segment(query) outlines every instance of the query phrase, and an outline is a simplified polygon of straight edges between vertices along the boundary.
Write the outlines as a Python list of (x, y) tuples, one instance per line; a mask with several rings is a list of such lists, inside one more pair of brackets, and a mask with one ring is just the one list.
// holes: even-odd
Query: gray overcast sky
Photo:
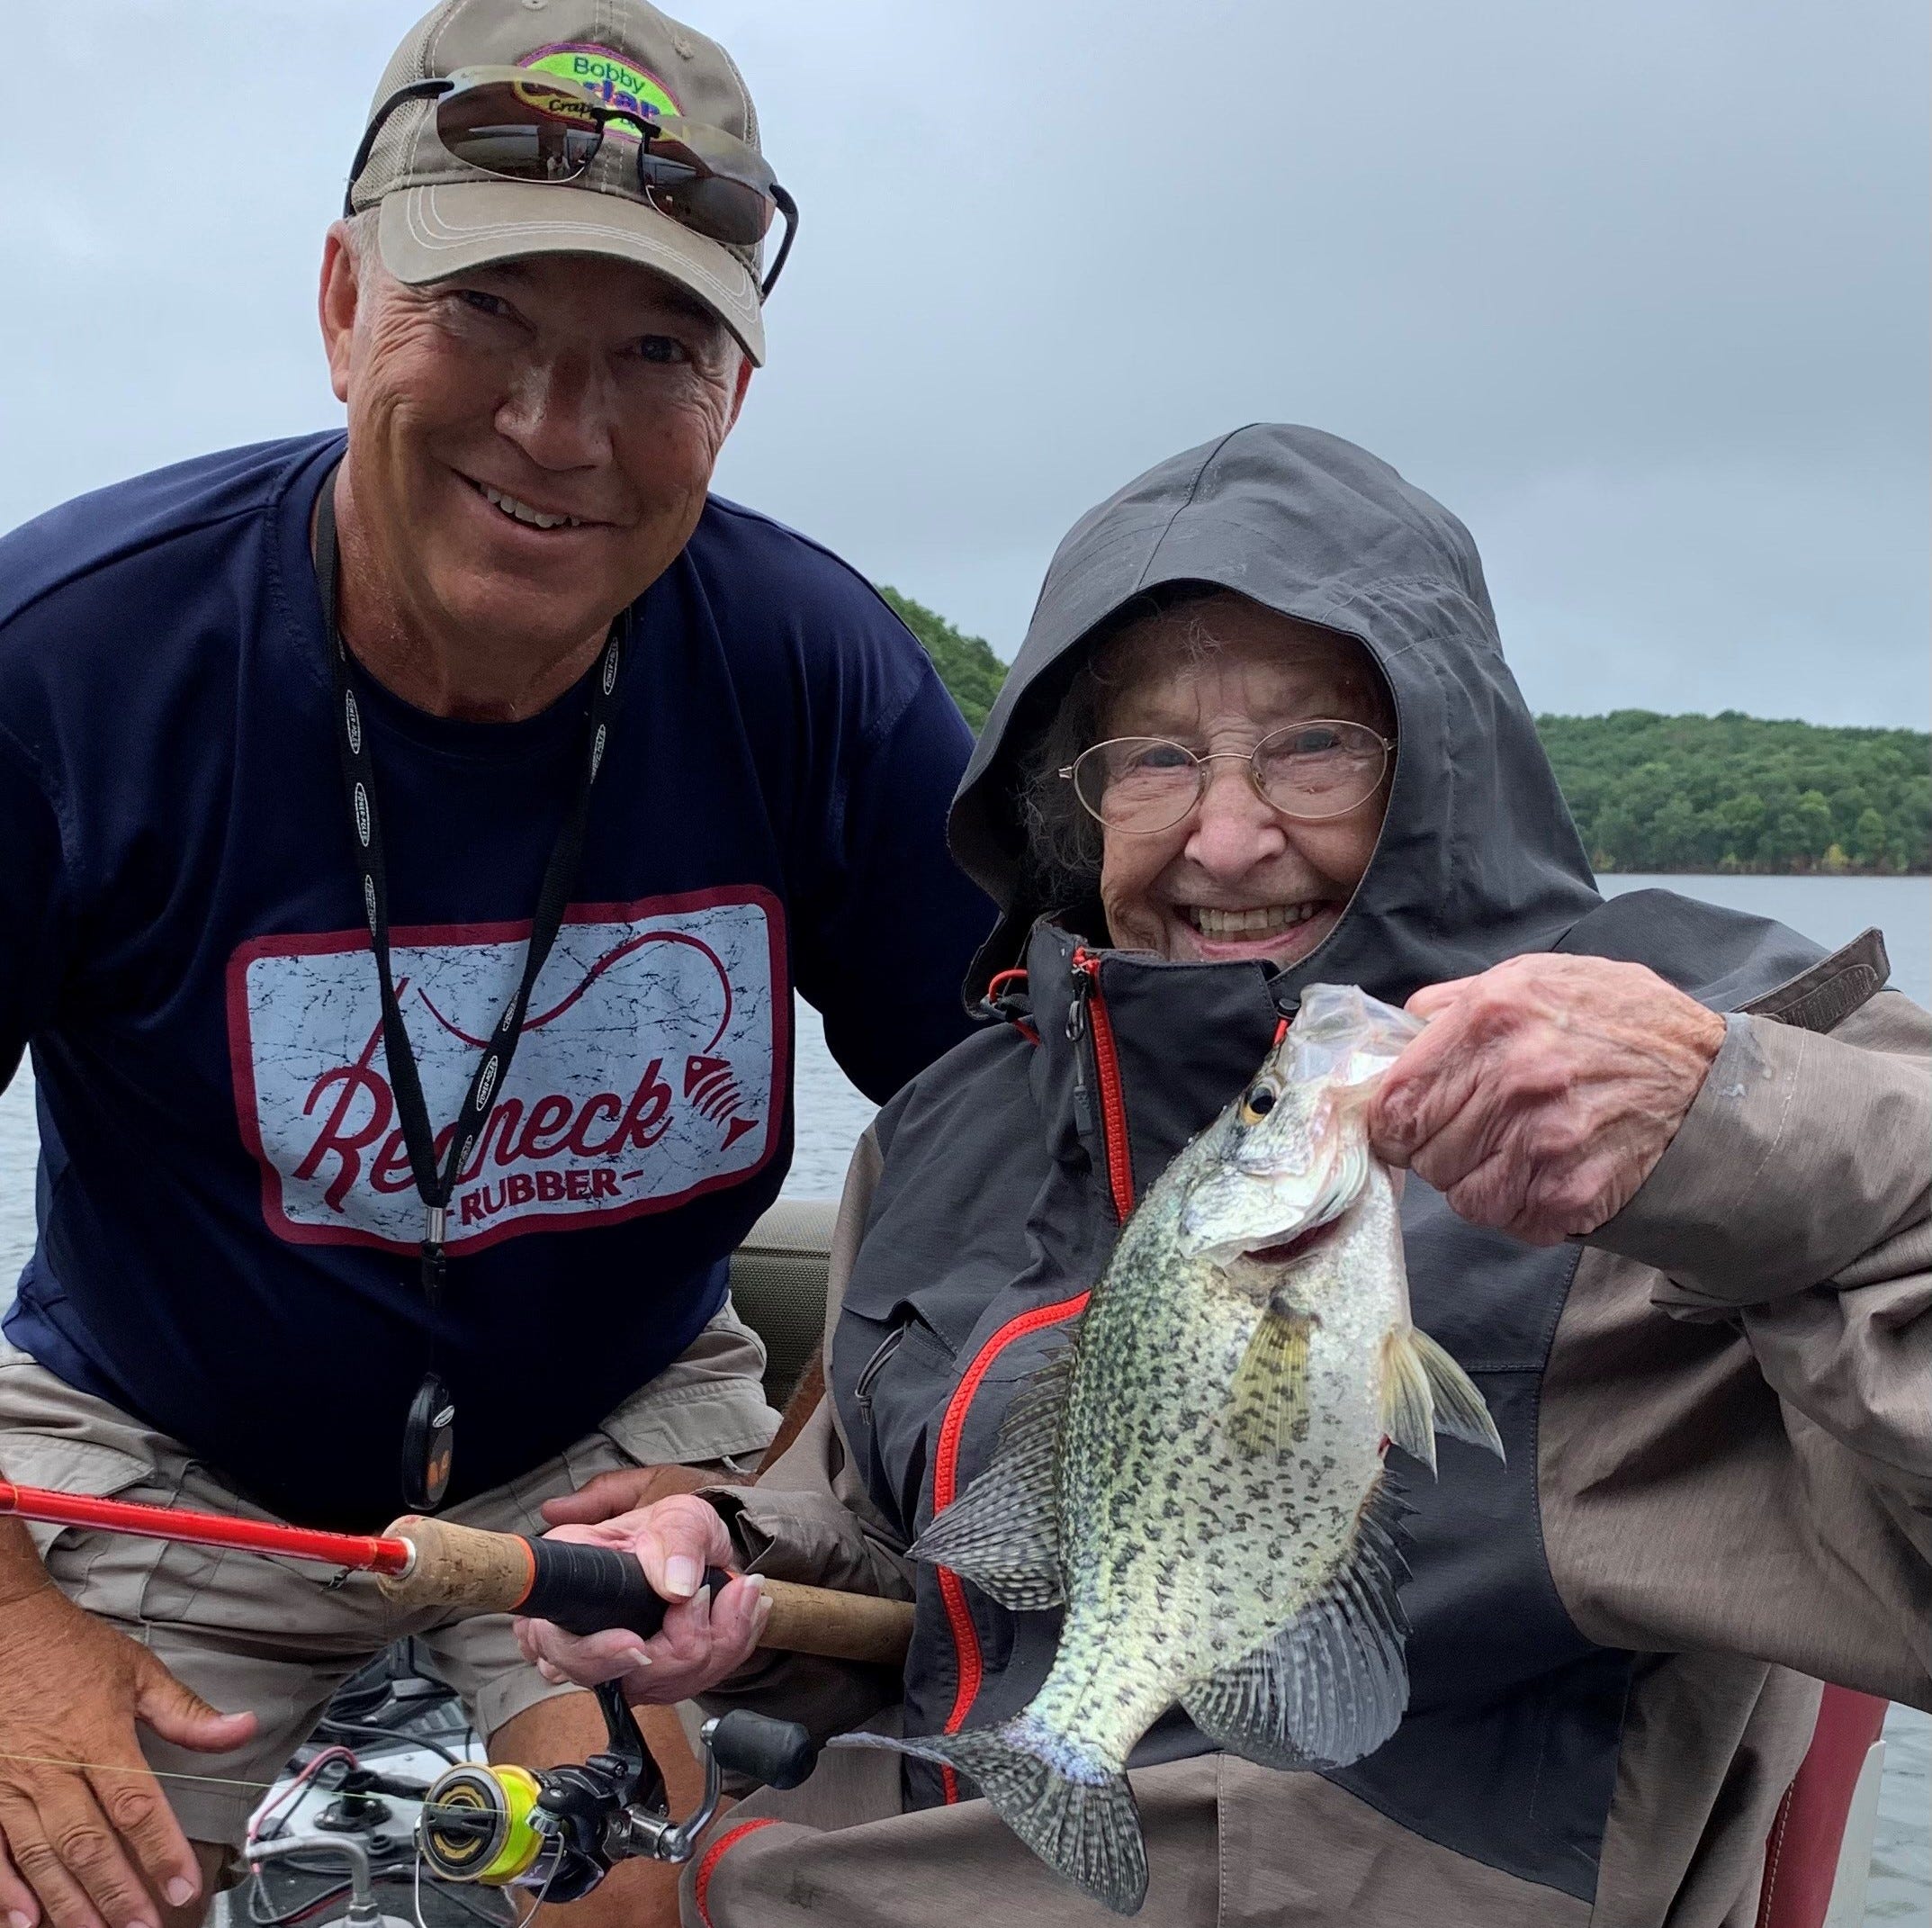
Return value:
[[(1928, 15), (1920, 0), (1622, 0), (1608, 8), (1540, 0), (688, 0), (686, 15), (735, 52), (759, 101), (768, 151), (804, 209), (801, 247), (769, 312), (772, 355), (720, 472), (721, 489), (799, 527), (1012, 653), (1056, 540), (1081, 511), (1154, 461), (1250, 419), (1304, 420), (1362, 441), (1464, 517), (1483, 549), (1512, 661), (1538, 708), (1716, 708), (1922, 727), (1928, 719)], [(6, 298), (0, 311), (0, 528), (98, 483), (204, 449), (334, 423), (311, 310), (319, 245), (386, 54), (419, 9), (409, 0), (100, 0), (13, 21), (8, 110), (0, 123)]]

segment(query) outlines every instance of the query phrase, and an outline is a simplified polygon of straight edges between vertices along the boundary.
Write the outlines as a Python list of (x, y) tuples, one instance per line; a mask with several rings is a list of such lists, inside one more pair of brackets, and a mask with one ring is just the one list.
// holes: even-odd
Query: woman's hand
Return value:
[(746, 1662), (771, 1611), (759, 1575), (736, 1577), (713, 1599), (701, 1586), (705, 1567), (726, 1565), (734, 1551), (722, 1519), (707, 1503), (693, 1495), (677, 1495), (597, 1524), (558, 1527), (549, 1537), (631, 1552), (638, 1559), (651, 1587), (671, 1604), (660, 1632), (648, 1640), (629, 1630), (613, 1629), (585, 1636), (571, 1635), (548, 1621), (517, 1618), (514, 1626), (520, 1648), (548, 1681), (588, 1687), (622, 1677), (627, 1699), (634, 1704), (669, 1705), (705, 1690)]
[(721, 1483), (718, 1469), (669, 1464), (616, 1469), (597, 1475), (577, 1490), (544, 1503), (540, 1511), (550, 1527), (601, 1524), (622, 1515), (639, 1512), (658, 1500)]
[(1653, 1169), (1691, 1106), (1724, 1039), (1726, 1022), (1642, 966), (1582, 956), (1539, 954), (1514, 958), (1476, 977), (1424, 987), (1406, 1005), (1431, 1023), (1384, 1076), (1369, 1114), (1371, 1146), (1389, 1164), (1410, 1167), (1442, 1192), (1460, 1216), (1541, 1246), (1596, 1230), (1623, 1207)]

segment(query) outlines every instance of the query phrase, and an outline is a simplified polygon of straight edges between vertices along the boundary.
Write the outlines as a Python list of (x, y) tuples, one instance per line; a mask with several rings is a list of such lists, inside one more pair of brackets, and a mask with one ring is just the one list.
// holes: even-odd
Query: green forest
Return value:
[[(1932, 734), (1908, 729), (1834, 727), (1756, 718), (1730, 710), (1713, 716), (1623, 710), (1595, 716), (1540, 716), (1537, 726), (1594, 866), (1599, 872), (1932, 872)], [(983, 638), (964, 634), (928, 608), (888, 588), (881, 592), (925, 647), (974, 730), (982, 728), (1006, 667)]]
[(1605, 871), (1918, 872), (1932, 871), (1932, 735), (1913, 730), (1821, 726), (1797, 721), (1766, 721), (1730, 710), (1712, 716), (1630, 710), (1595, 716), (1539, 716), (1537, 725), (1595, 868)]

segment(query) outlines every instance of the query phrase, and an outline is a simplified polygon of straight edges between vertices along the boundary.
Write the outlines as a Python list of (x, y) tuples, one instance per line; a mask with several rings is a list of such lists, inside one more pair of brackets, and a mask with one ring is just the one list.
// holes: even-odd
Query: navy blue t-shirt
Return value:
[[(0, 540), (0, 1082), (31, 1046), (42, 1139), (38, 1242), (5, 1331), (59, 1377), (132, 1411), (290, 1517), (370, 1527), (396, 1512), (401, 1422), (428, 1353), (415, 1250), (422, 1222), (381, 1050), (375, 978), (353, 870), (309, 528), (316, 494), (344, 446), (338, 434), (236, 450), (156, 473), (70, 503)], [(684, 553), (640, 600), (576, 887), (508, 1077), (452, 1199), (438, 1363), (461, 1404), (454, 1498), (511, 1479), (578, 1436), (676, 1356), (723, 1302), (725, 1257), (777, 1193), (791, 1153), (791, 987), (821, 1010), (831, 1050), (859, 1087), (881, 1101), (963, 1033), (958, 986), (992, 911), (945, 857), (944, 815), (971, 737), (924, 653), (867, 584), (830, 554), (759, 515), (713, 499)], [(578, 768), (588, 684), (527, 722), (484, 726), (428, 716), (361, 677), (387, 848), (394, 971), (435, 1124), (446, 1124), (521, 968), (532, 910)]]

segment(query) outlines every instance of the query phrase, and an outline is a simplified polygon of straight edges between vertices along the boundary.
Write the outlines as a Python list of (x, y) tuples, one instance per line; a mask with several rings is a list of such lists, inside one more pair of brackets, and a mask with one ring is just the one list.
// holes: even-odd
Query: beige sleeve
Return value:
[(1896, 1499), (1901, 1525), (1932, 1559), (1932, 1017), (1898, 993), (1880, 993), (1828, 1037), (1763, 1018), (1734, 1017), (1702, 1093), (1659, 1165), (1629, 1205), (1586, 1242), (1649, 1264), (1662, 1275), (1651, 1296), (1656, 1306), (1680, 1318), (1737, 1320), (1766, 1380), (1800, 1422), (1817, 1426), (1861, 1457), (1868, 1476)]
[[(914, 1565), (865, 1491), (829, 1392), (781, 1455), (762, 1467), (756, 1484), (705, 1489), (703, 1494), (724, 1518), (745, 1570), (787, 1581), (900, 1599), (912, 1599)], [(819, 1737), (848, 1731), (901, 1698), (899, 1678), (889, 1671), (809, 1656), (768, 1653), (701, 1698), (707, 1713), (741, 1706), (804, 1723)], [(846, 1180), (831, 1242), (824, 1340), (826, 1357), (878, 1180), (883, 1158), (870, 1130), (857, 1147)]]
[(1551, 1349), (1539, 1442), (1539, 1470), (1552, 1573), (1578, 1626), (1606, 1644), (1667, 1651), (1702, 1649), (1743, 1653), (1922, 1706), (1932, 1702), (1932, 1261), (1928, 1217), (1932, 1178), (1932, 1018), (1897, 993), (1882, 993), (1824, 1036), (1763, 1018), (1734, 1017), (1706, 1085), (1657, 1169), (1622, 1212), (1589, 1238)]
[(1932, 1171), (1932, 1017), (1898, 993), (1880, 993), (1826, 1036), (1763, 1017), (1736, 1015), (1695, 1102), (1654, 1171), (1622, 1211), (1586, 1242), (1650, 1264), (1671, 1282), (1660, 1302), (1686, 1310), (1762, 1303), (1829, 1281), (1857, 1284), (1926, 1273)]

